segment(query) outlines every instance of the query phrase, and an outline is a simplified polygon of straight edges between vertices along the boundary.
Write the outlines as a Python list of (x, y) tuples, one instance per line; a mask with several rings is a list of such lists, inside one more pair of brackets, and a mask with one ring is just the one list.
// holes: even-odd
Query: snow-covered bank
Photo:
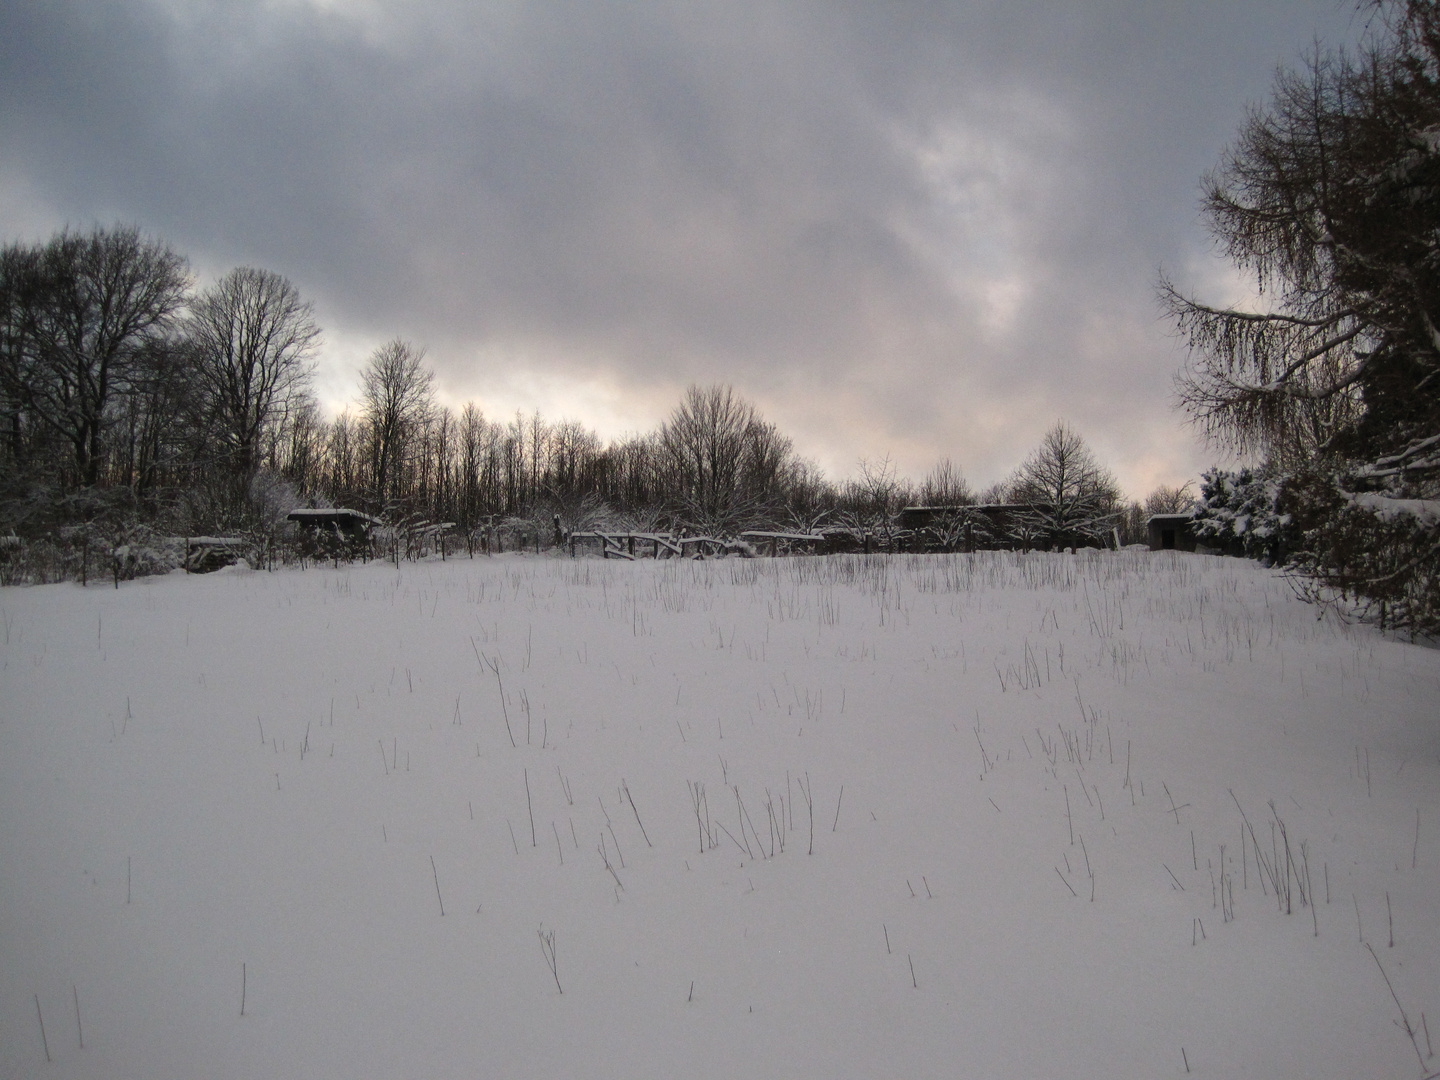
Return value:
[[(1280, 575), (1237, 560), (1131, 552), (634, 563), (522, 558), (165, 578), (108, 588), (49, 586), (0, 592), (0, 1076), (1112, 1076), (1423, 1076), (1440, 1023), (1440, 652), (1387, 640), (1298, 603)], [(1413, 1047), (1385, 977), (1417, 1034)]]

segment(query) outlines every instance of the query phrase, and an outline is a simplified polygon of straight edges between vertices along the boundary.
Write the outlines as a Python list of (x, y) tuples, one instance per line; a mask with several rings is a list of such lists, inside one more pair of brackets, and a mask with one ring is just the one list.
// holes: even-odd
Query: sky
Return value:
[(0, 242), (40, 242), (60, 228), (133, 223), (189, 256), (201, 285), (242, 264), (284, 273), (314, 305), (325, 335), (315, 386), (331, 411), (355, 399), (358, 371), (375, 347), (397, 336), (425, 347), (445, 403), (475, 402), (494, 420), (522, 411), (581, 421), (607, 439), (655, 428), (690, 384), (729, 383), (835, 480), (882, 461), (915, 478), (948, 456), (979, 489), (1009, 473), (1060, 418), (1078, 430), (1132, 496), (1197, 476), (1226, 453), (1203, 443), (1175, 406), (1174, 378), (1186, 358), (1154, 300), (1159, 272), (1211, 302), (1239, 302), (1248, 287), (1217, 255), (1198, 211), (1200, 184), (1253, 106), (1264, 102), (1277, 65), (1298, 63), (1316, 41), (1354, 42), (1366, 24), (1352, 0), (1091, 0), (540, 2), (309, 0), (13, 0), (0, 6)]

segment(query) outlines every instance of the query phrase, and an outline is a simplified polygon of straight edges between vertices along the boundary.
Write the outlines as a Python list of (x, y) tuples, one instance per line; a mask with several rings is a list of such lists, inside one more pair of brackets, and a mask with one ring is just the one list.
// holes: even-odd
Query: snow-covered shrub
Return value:
[(1341, 600), (1364, 617), (1386, 627), (1432, 636), (1440, 634), (1440, 502), (1432, 485), (1406, 482), (1398, 475), (1377, 483), (1372, 470), (1363, 468), (1343, 473), (1314, 471), (1286, 481), (1279, 502), (1291, 515), (1304, 536), (1292, 562), (1309, 578), (1298, 585), (1302, 596), (1318, 602)]
[(250, 490), (249, 509), (253, 519), (250, 530), (269, 536), (275, 536), (284, 528), (289, 512), (303, 506), (329, 506), (329, 500), (306, 500), (288, 480), (271, 470), (260, 470), (251, 483)]
[(132, 524), (125, 527), (118, 536), (119, 542), (112, 549), (113, 575), (118, 581), (168, 573), (184, 564), (185, 543), (182, 538), (163, 536), (145, 524)]
[(1278, 503), (1284, 477), (1274, 468), (1263, 467), (1258, 469), (1245, 468), (1235, 471), (1212, 469), (1203, 474), (1201, 494), (1192, 511), (1197, 541), (1204, 546), (1273, 563), (1285, 562), (1297, 538), (1291, 515), (1280, 511)]

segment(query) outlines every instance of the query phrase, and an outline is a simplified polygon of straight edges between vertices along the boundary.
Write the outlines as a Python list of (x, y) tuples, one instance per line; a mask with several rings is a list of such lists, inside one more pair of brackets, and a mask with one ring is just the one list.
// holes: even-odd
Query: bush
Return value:
[(1203, 475), (1200, 496), (1193, 510), (1196, 538), (1200, 544), (1226, 553), (1254, 558), (1269, 564), (1284, 564), (1298, 537), (1292, 516), (1279, 510), (1279, 502), (1284, 476), (1269, 466), (1258, 469), (1244, 468), (1237, 471), (1211, 469)]
[(162, 536), (147, 525), (133, 524), (123, 528), (112, 550), (112, 575), (117, 580), (131, 580), (140, 577), (165, 574), (181, 566), (185, 555), (184, 539)]
[(1296, 590), (1308, 600), (1325, 603), (1340, 601), (1367, 621), (1415, 635), (1440, 636), (1440, 500), (1417, 498), (1401, 484), (1375, 491), (1355, 491), (1361, 477), (1316, 471), (1296, 476), (1284, 485), (1279, 499), (1303, 537), (1292, 564), (1309, 577), (1298, 581)]

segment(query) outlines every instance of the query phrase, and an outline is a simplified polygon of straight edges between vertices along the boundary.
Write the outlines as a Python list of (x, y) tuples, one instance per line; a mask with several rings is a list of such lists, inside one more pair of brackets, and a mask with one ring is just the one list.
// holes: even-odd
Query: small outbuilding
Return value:
[(370, 545), (370, 530), (383, 522), (358, 510), (345, 510), (341, 506), (289, 511), (285, 519), (300, 526), (301, 543), (315, 554), (322, 554), (326, 557), (343, 552), (351, 557), (368, 552)]
[(1194, 552), (1197, 548), (1193, 519), (1190, 514), (1166, 514), (1150, 516), (1147, 523), (1148, 545), (1151, 551), (1166, 550), (1176, 550)]
[(336, 507), (325, 507), (324, 510), (290, 510), (284, 520), (292, 521), (302, 528), (329, 533), (338, 533), (347, 540), (363, 540), (380, 521), (358, 510), (346, 510)]

